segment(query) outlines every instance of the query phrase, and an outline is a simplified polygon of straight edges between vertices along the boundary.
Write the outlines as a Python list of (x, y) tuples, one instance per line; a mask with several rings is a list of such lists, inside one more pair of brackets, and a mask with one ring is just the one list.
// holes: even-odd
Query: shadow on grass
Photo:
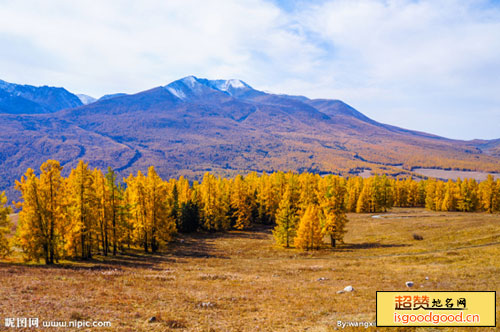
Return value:
[(225, 232), (198, 232), (186, 234), (181, 234), (179, 240), (173, 243), (171, 243), (166, 251), (166, 254), (171, 257), (186, 258), (210, 258), (229, 259), (224, 254), (216, 249), (214, 244), (217, 239), (248, 239), (267, 240), (272, 232), (272, 226), (262, 225), (254, 225), (251, 229), (240, 231), (233, 230)]
[(129, 249), (124, 253), (120, 253), (115, 256), (111, 255), (105, 256), (95, 253), (92, 259), (84, 260), (79, 259), (67, 260), (63, 260), (58, 263), (50, 265), (45, 265), (42, 260), (38, 263), (34, 262), (22, 263), (24, 262), (0, 262), (0, 269), (11, 267), (19, 267), (43, 269), (61, 269), (74, 270), (95, 271), (118, 270), (128, 267), (151, 269), (153, 269), (157, 264), (174, 261), (172, 259), (162, 253), (156, 254), (147, 254), (137, 249)]
[(120, 270), (123, 268), (137, 268), (157, 270), (162, 270), (159, 265), (176, 262), (176, 258), (228, 258), (215, 251), (213, 240), (228, 235), (225, 233), (193, 233), (191, 234), (184, 234), (176, 241), (161, 247), (157, 253), (145, 253), (140, 247), (128, 248), (114, 256), (110, 253), (106, 256), (99, 253), (94, 253), (92, 259), (83, 260), (78, 258), (70, 260), (62, 260), (58, 263), (51, 265), (44, 265), (42, 259), (39, 263), (33, 262), (29, 262), (25, 263), (21, 261), (9, 262), (0, 262), (0, 268), (16, 267), (35, 268), (79, 270), (95, 271), (116, 270)]
[(220, 233), (215, 233), (216, 237), (229, 238), (233, 238), (256, 239), (262, 239), (260, 240), (268, 239), (271, 234), (272, 236), (272, 231), (275, 226), (269, 225), (254, 225), (250, 228), (245, 230), (237, 231), (239, 230), (232, 230), (228, 232)]
[(185, 234), (176, 242), (169, 244), (164, 254), (170, 257), (181, 258), (226, 258), (221, 254), (217, 253), (211, 240), (220, 237), (219, 233), (217, 233), (219, 236), (213, 236), (213, 233), (194, 233), (190, 234)]
[(375, 242), (366, 242), (364, 243), (356, 243), (348, 244), (350, 243), (343, 244), (338, 247), (338, 249), (364, 249), (383, 248), (389, 248), (404, 247), (408, 247), (412, 245), (406, 244), (383, 244)]

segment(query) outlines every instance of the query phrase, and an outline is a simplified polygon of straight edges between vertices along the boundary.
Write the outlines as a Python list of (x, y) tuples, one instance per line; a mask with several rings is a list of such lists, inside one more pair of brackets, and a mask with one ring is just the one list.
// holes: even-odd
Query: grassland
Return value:
[[(41, 320), (91, 320), (112, 321), (112, 328), (96, 328), (91, 331), (336, 331), (338, 321), (375, 321), (375, 291), (380, 290), (406, 290), (405, 281), (414, 281), (416, 290), (500, 290), (500, 215), (430, 212), (420, 209), (395, 209), (376, 218), (369, 214), (350, 214), (345, 244), (334, 250), (326, 248), (313, 253), (273, 247), (271, 228), (257, 227), (250, 231), (234, 231), (221, 234), (203, 234), (183, 235), (160, 255), (147, 255), (134, 251), (112, 258), (98, 257), (92, 262), (67, 262), (51, 267), (22, 263), (19, 256), (0, 263), (0, 324), (5, 317), (37, 317)], [(397, 328), (347, 328), (343, 331), (358, 330), (397, 331)], [(356, 291), (340, 294), (336, 292), (351, 284)], [(464, 331), (494, 331), (495, 328), (463, 328)], [(500, 291), (497, 295), (497, 320), (500, 315)], [(429, 328), (408, 329), (404, 331), (433, 331)], [(413, 233), (421, 234), (423, 241), (413, 240)], [(442, 328), (434, 331), (455, 331), (460, 329)], [(147, 322), (152, 317), (157, 319), (153, 322)]]

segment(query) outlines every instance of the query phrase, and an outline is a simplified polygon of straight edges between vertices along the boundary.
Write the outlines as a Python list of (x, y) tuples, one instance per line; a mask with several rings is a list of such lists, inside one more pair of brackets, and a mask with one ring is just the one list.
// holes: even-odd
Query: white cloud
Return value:
[[(299, 11), (298, 19), (305, 28), (313, 32), (331, 45), (332, 62), (325, 61), (321, 71), (329, 74), (330, 84), (323, 82), (315, 92), (325, 96), (335, 96), (348, 101), (365, 113), (380, 121), (454, 137), (469, 138), (479, 137), (492, 138), (500, 136), (497, 124), (500, 119), (500, 97), (496, 91), (500, 83), (500, 11), (498, 5), (484, 1), (422, 1), (396, 0), (392, 1), (331, 1)], [(489, 116), (482, 119), (483, 126), (471, 127), (479, 114)]]
[[(261, 61), (276, 62), (295, 47), (298, 59), (309, 56), (307, 47), (302, 51), (303, 41), (281, 27), (287, 24), (278, 8), (266, 2), (249, 0), (236, 2), (232, 1), (166, 1), (125, 2), (121, 1), (79, 2), (54, 1), (34, 2), (11, 2), (3, 4), (0, 13), (0, 29), (12, 37), (29, 41), (32, 46), (27, 50), (35, 59), (40, 54), (51, 54), (59, 65), (48, 78), (43, 66), (33, 72), (19, 73), (19, 69), (3, 74), (12, 77), (18, 77), (39, 83), (59, 81), (66, 86), (81, 89), (88, 93), (96, 94), (120, 90), (131, 92), (168, 82), (188, 74), (218, 76), (241, 75), (250, 80), (254, 70), (253, 63)], [(1, 58), (2, 64), (17, 63), (16, 56)], [(282, 61), (281, 68), (286, 66), (287, 61)]]
[[(63, 86), (72, 91), (98, 96), (115, 92), (135, 92), (164, 84), (189, 74), (211, 78), (240, 78), (259, 89), (310, 96), (342, 99), (377, 120), (452, 137), (471, 138), (475, 137), (488, 138), (500, 137), (500, 97), (497, 92), (500, 81), (500, 6), (491, 1), (436, 0), (432, 1), (390, 0), (382, 1), (355, 0), (272, 2), (261, 0), (223, 1), (55, 1), (0, 1), (0, 78), (11, 82)], [(471, 128), (472, 123), (484, 123), (476, 128)]]

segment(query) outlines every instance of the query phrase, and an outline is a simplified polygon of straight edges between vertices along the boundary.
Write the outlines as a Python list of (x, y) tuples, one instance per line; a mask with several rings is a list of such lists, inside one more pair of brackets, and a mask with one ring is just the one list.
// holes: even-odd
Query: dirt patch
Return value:
[(429, 177), (441, 179), (458, 179), (456, 178), (466, 179), (464, 178), (474, 179), (478, 181), (482, 181), (486, 179), (489, 174), (493, 175), (495, 179), (500, 178), (500, 173), (494, 173), (471, 171), (445, 170), (441, 169), (421, 168), (414, 168), (412, 171), (415, 173)]

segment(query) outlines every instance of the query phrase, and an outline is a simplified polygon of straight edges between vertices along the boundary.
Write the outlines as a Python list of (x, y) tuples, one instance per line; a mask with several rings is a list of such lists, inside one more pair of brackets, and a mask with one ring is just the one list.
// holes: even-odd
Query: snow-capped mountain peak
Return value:
[(200, 78), (193, 76), (188, 76), (173, 82), (165, 86), (164, 88), (177, 98), (183, 100), (187, 99), (191, 95), (197, 96), (205, 92), (213, 91), (214, 90), (222, 92), (232, 96), (234, 92), (244, 89), (252, 89), (249, 85), (242, 81), (237, 79), (221, 80), (211, 80)]
[(84, 105), (87, 105), (96, 101), (97, 99), (91, 96), (83, 94), (76, 94), (76, 95)]
[(231, 90), (240, 89), (252, 89), (249, 85), (242, 81), (237, 79), (230, 79), (228, 80), (207, 80), (208, 85), (220, 91), (223, 91), (228, 93), (231, 94)]
[(236, 79), (229, 79), (231, 80), (227, 80), (225, 86), (227, 90), (228, 87), (237, 88), (249, 88), (248, 84), (240, 80)]
[(191, 88), (194, 88), (198, 82), (198, 79), (194, 76), (191, 75), (181, 79), (180, 81), (181, 81), (187, 86)]

